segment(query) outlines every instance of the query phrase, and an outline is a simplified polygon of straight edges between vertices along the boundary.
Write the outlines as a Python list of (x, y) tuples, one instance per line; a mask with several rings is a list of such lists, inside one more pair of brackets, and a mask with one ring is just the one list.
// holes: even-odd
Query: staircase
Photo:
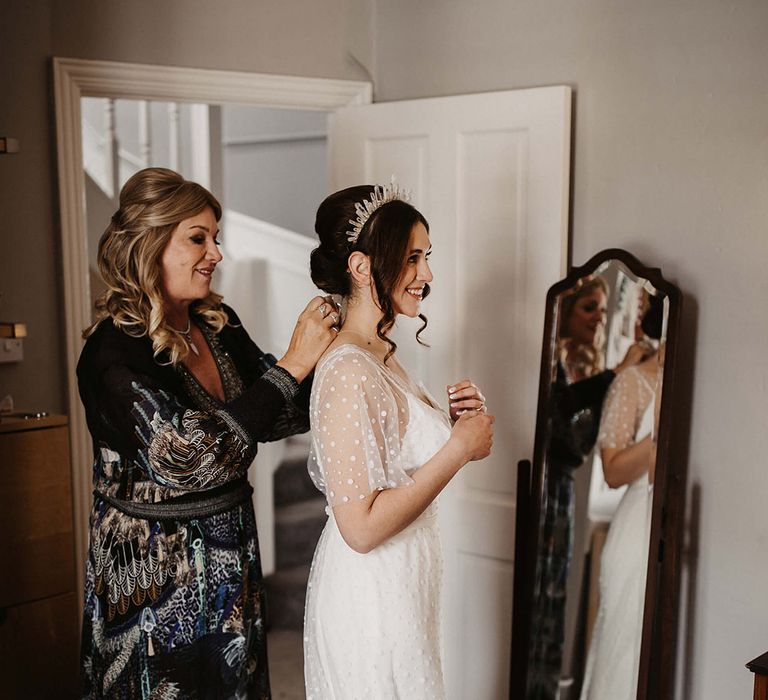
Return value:
[(267, 623), (270, 630), (302, 630), (307, 583), (311, 561), (318, 540), (327, 519), (325, 512), (326, 501), (311, 481), (307, 468), (308, 447), (305, 439), (288, 439), (283, 460), (274, 474), (275, 554), (275, 572), (265, 577), (268, 605)]

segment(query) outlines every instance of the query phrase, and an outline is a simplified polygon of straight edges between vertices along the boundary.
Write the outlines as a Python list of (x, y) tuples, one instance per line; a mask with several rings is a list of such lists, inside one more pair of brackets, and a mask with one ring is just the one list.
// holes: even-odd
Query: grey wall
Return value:
[(365, 79), (365, 73), (348, 54), (351, 15), (348, 10), (351, 0), (228, 0), (214, 3), (207, 0), (166, 0), (161, 3), (150, 0), (72, 0), (68, 2), (51, 2), (53, 55), (73, 57), (183, 66), (213, 68), (308, 76)]
[(314, 238), (314, 220), (318, 205), (328, 193), (327, 160), (327, 116), (325, 112), (244, 107), (225, 105), (222, 109), (224, 201), (226, 207), (239, 212)]
[[(0, 365), (0, 396), (11, 392), (18, 406), (62, 411), (66, 409), (66, 378), (56, 182), (55, 136), (50, 57), (59, 56), (361, 80), (369, 79), (367, 73), (350, 54), (351, 47), (369, 45), (368, 15), (348, 11), (351, 0), (231, 0), (216, 4), (203, 0), (133, 0), (129, 3), (118, 0), (35, 0), (25, 3), (4, 2), (0, 34), (0, 135), (20, 138), (22, 153), (0, 157), (0, 230), (3, 245), (0, 259), (0, 320), (26, 321), (30, 336), (25, 343), (26, 360), (20, 364)], [(360, 25), (350, 30), (350, 22)]]
[(50, 13), (48, 2), (4, 3), (0, 34), (0, 135), (19, 138), (21, 153), (0, 156), (0, 316), (0, 320), (26, 322), (29, 336), (24, 342), (25, 360), (21, 363), (0, 365), (0, 395), (12, 394), (18, 408), (62, 411), (64, 407), (64, 340), (63, 307), (60, 301), (60, 247), (56, 238), (55, 177), (51, 99), (48, 59), (51, 44)]
[(679, 283), (686, 296), (682, 365), (686, 381), (693, 375), (689, 481), (700, 488), (699, 553), (683, 592), (693, 603), (678, 673), (690, 675), (678, 697), (707, 700), (750, 696), (751, 678), (743, 664), (767, 648), (768, 611), (763, 590), (768, 579), (766, 493), (768, 489), (768, 369), (764, 356), (768, 341), (768, 325), (764, 309), (768, 287), (768, 4), (760, 0), (729, 3), (708, 0), (625, 2), (554, 0), (538, 3), (523, 1), (388, 0), (376, 3), (376, 100), (388, 100), (566, 83), (574, 87), (573, 262), (581, 264), (601, 248), (623, 246)]

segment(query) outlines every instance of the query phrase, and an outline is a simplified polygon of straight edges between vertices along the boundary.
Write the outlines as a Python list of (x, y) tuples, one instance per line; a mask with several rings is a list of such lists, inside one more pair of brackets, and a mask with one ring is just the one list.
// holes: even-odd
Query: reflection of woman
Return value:
[(483, 458), (490, 453), (493, 418), (484, 414), (484, 398), (468, 380), (450, 386), (450, 420), (421, 385), (414, 382), (395, 358), (395, 344), (388, 336), (397, 315), (420, 317), (421, 299), (427, 295), (432, 276), (428, 263), (430, 245), (426, 220), (395, 191), (359, 185), (330, 195), (318, 209), (316, 229), (321, 241), (311, 259), (312, 278), (321, 289), (344, 296), (347, 312), (339, 336), (318, 364), (311, 399), (312, 459), (309, 466), (312, 478), (327, 497), (329, 518), (315, 552), (309, 583), (305, 617), (305, 676), (307, 698), (347, 700), (366, 698), (373, 700), (444, 698), (440, 650), (441, 555), (435, 498), (466, 462)]
[[(612, 520), (601, 559), (599, 587), (600, 603), (586, 668), (581, 700), (631, 700), (636, 698), (650, 529), (652, 494), (649, 490), (649, 472), (652, 468), (652, 436), (660, 375), (660, 351), (655, 351), (648, 359), (618, 375), (607, 395), (598, 439), (606, 482), (613, 488), (628, 485)], [(650, 297), (648, 310), (642, 321), (641, 328), (646, 337), (656, 341), (661, 336), (663, 301), (658, 297)]]
[(150, 168), (133, 175), (120, 192), (120, 206), (99, 243), (99, 265), (108, 289), (96, 305), (104, 317), (90, 331), (78, 365), (79, 387), (94, 445), (94, 495), (86, 575), (82, 654), (84, 698), (200, 698), (269, 697), (263, 618), (261, 567), (247, 471), (259, 443), (307, 430), (310, 381), (304, 381), (333, 336), (331, 305), (317, 297), (300, 316), (288, 353), (276, 364), (252, 342), (234, 314), (210, 289), (212, 273), (222, 257), (218, 249), (219, 204), (207, 190), (169, 170)]
[[(554, 699), (557, 695), (562, 663), (567, 580), (572, 554), (574, 506), (573, 470), (579, 467), (594, 447), (604, 396), (615, 376), (615, 371), (605, 370), (602, 348), (608, 289), (602, 277), (594, 276), (583, 280), (561, 299), (559, 308), (558, 355), (552, 391), (541, 524), (535, 574), (531, 645), (529, 655), (527, 693), (528, 699)], [(636, 363), (642, 358), (643, 349), (633, 345), (618, 368), (617, 372)]]

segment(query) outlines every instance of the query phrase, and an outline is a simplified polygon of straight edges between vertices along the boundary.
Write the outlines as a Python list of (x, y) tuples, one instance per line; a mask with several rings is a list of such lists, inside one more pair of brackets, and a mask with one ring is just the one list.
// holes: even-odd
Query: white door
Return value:
[(494, 453), (482, 463), (468, 465), (441, 498), (441, 524), (446, 565), (443, 622), (445, 674), (450, 698), (479, 700), (507, 698), (511, 628), (516, 462), (532, 454), (545, 295), (549, 286), (563, 276), (566, 268), (571, 88), (562, 86), (377, 104), (341, 109), (330, 119), (331, 189), (364, 183), (387, 183), (392, 175), (413, 193), (413, 202), (431, 223), (433, 292), (423, 307), (430, 324), (424, 337), (432, 347), (424, 351), (411, 340), (417, 325), (398, 329), (403, 360), (442, 400), (447, 383), (469, 376), (481, 386), (497, 419)]

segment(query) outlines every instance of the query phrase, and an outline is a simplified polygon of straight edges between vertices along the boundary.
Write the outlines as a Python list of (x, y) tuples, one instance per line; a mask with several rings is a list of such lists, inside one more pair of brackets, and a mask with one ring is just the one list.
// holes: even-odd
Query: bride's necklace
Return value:
[(195, 355), (199, 357), (200, 355), (199, 349), (198, 349), (191, 336), (191, 325), (192, 327), (191, 319), (188, 319), (188, 324), (186, 330), (181, 330), (170, 326), (170, 328), (184, 337), (185, 341), (190, 349)]
[[(342, 328), (339, 332), (338, 336), (343, 333), (350, 333), (356, 335), (361, 338), (365, 339), (368, 346), (373, 345), (374, 335), (367, 335), (359, 331), (352, 329), (346, 329)], [(399, 377), (409, 385), (413, 385), (413, 382), (404, 370), (395, 372)], [(394, 371), (391, 365), (379, 358), (380, 361), (392, 371)], [(372, 350), (371, 352), (378, 357)], [(395, 360), (394, 356), (390, 359)], [(377, 336), (376, 339), (380, 341), (380, 340)]]

